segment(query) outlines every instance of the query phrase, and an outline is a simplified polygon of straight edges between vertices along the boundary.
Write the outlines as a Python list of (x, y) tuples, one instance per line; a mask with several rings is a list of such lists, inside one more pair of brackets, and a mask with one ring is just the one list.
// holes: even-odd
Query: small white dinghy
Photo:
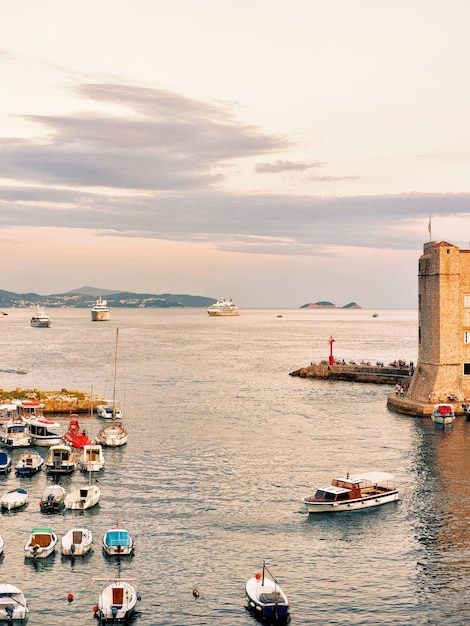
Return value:
[(30, 534), (30, 536), (24, 547), (25, 558), (45, 558), (54, 552), (55, 550), (58, 539), (56, 534), (49, 528), (33, 528)]
[(86, 528), (82, 527), (77, 527), (70, 530), (61, 538), (61, 550), (63, 555), (68, 556), (83, 556), (88, 553), (92, 546), (93, 539), (92, 532)]
[(14, 620), (23, 620), (26, 618), (28, 611), (26, 599), (22, 591), (17, 587), (7, 583), (2, 583), (0, 586), (0, 622), (11, 622)]
[(135, 579), (123, 579), (119, 578), (112, 581), (108, 581), (103, 587), (99, 596), (95, 616), (100, 624), (110, 623), (115, 624), (122, 623), (126, 624), (130, 622), (134, 615), (137, 603), (141, 598), (134, 587)]
[[(247, 602), (247, 609), (251, 611), (257, 617), (265, 621), (286, 622), (289, 615), (289, 603), (286, 595), (263, 562), (262, 574), (258, 573), (247, 581), (245, 591)], [(271, 577), (268, 577), (268, 572)]]
[(14, 488), (4, 493), (0, 500), (1, 508), (9, 510), (19, 508), (23, 506), (28, 502), (29, 498), (29, 494), (25, 489), (19, 488)]

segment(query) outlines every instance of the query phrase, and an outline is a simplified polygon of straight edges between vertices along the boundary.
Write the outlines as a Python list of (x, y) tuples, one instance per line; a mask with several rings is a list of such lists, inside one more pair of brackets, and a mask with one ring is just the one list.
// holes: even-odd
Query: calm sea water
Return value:
[[(48, 480), (45, 473), (21, 481), (12, 474), (0, 478), (1, 491), (22, 483), (31, 493), (27, 509), (0, 515), (0, 532), (7, 544), (0, 565), (1, 580), (23, 588), (31, 610), (29, 624), (48, 626), (91, 624), (101, 584), (92, 577), (135, 577), (141, 597), (136, 624), (247, 626), (257, 623), (244, 608), (244, 583), (266, 563), (292, 601), (292, 625), (462, 624), (470, 620), (470, 491), (469, 468), (470, 424), (459, 418), (451, 428), (436, 427), (429, 419), (418, 419), (391, 413), (385, 408), (390, 386), (307, 380), (288, 376), (290, 372), (328, 355), (330, 334), (335, 338), (334, 353), (339, 358), (374, 361), (417, 360), (417, 313), (413, 311), (380, 311), (377, 319), (368, 311), (291, 311), (247, 310), (238, 318), (210, 319), (203, 310), (112, 310), (112, 321), (92, 324), (88, 310), (52, 310), (53, 324), (49, 330), (29, 328), (30, 310), (12, 310), (0, 319), (1, 369), (25, 367), (27, 375), (0, 372), (0, 388), (79, 389), (111, 396), (116, 326), (120, 331), (117, 389), (130, 435), (127, 447), (106, 451), (106, 470), (100, 478), (101, 503), (93, 510), (46, 517), (39, 512), (39, 498)], [(309, 518), (300, 499), (342, 472), (376, 469), (396, 473), (401, 499), (378, 509)], [(95, 546), (90, 556), (72, 562), (59, 554), (33, 565), (23, 559), (23, 546), (33, 525), (50, 525), (60, 537), (71, 527), (84, 524), (94, 532)], [(117, 521), (131, 532), (136, 542), (136, 554), (118, 563), (102, 554), (101, 537)], [(66, 488), (87, 481), (78, 473), (62, 480)], [(97, 433), (100, 423), (96, 417), (86, 425)], [(195, 586), (201, 591), (198, 601), (190, 593)]]

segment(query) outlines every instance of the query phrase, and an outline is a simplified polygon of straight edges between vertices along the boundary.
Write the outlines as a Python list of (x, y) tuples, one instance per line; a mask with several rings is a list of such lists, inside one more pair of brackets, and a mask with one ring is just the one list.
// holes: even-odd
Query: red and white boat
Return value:
[(64, 436), (66, 443), (70, 445), (74, 448), (83, 448), (83, 446), (91, 444), (91, 440), (88, 436), (85, 429), (80, 430), (80, 427), (78, 419), (78, 415), (72, 413), (69, 425), (69, 429)]

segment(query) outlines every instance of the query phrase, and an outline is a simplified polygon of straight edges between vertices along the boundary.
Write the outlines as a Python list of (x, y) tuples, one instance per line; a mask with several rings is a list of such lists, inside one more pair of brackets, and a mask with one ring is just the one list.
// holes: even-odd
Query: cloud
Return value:
[[(208, 243), (218, 250), (258, 254), (329, 256), (338, 246), (405, 250), (418, 250), (426, 237), (428, 215), (451, 217), (470, 214), (470, 194), (439, 194), (413, 193), (390, 195), (340, 197), (289, 193), (231, 191), (222, 187), (226, 170), (242, 160), (255, 160), (266, 154), (287, 152), (293, 144), (287, 137), (267, 133), (236, 119), (233, 103), (209, 102), (187, 98), (175, 92), (116, 83), (83, 84), (75, 91), (89, 103), (111, 106), (109, 112), (90, 111), (62, 116), (46, 115), (26, 116), (49, 131), (46, 139), (6, 138), (0, 141), (0, 176), (10, 181), (0, 189), (0, 228), (13, 225), (91, 229), (101, 236), (142, 237), (178, 242)], [(255, 168), (258, 173), (307, 172), (330, 165), (321, 161), (301, 161), (278, 159), (272, 162), (258, 162)], [(355, 180), (356, 176), (325, 176), (311, 176), (314, 181)]]
[(82, 96), (117, 107), (127, 107), (127, 112), (113, 110), (109, 114), (90, 112), (65, 116), (36, 115), (22, 117), (42, 126), (48, 133), (47, 139), (4, 139), (0, 141), (0, 176), (32, 183), (55, 185), (95, 186), (142, 190), (194, 189), (211, 186), (224, 179), (223, 169), (231, 161), (286, 149), (289, 143), (285, 137), (265, 134), (254, 127), (236, 120), (228, 104), (200, 102), (170, 91), (114, 84), (84, 85), (76, 91)]
[(255, 166), (255, 171), (263, 173), (277, 173), (289, 171), (303, 171), (318, 167), (326, 167), (328, 163), (320, 162), (296, 162), (290, 161), (278, 160), (272, 163), (260, 163)]

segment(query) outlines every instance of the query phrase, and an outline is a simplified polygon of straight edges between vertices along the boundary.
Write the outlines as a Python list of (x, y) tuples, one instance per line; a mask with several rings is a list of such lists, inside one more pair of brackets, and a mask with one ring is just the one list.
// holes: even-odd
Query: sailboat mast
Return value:
[(114, 372), (113, 393), (113, 404), (112, 415), (113, 421), (115, 418), (115, 408), (116, 386), (116, 381), (117, 363), (118, 341), (119, 328), (116, 328), (116, 336), (115, 351)]

